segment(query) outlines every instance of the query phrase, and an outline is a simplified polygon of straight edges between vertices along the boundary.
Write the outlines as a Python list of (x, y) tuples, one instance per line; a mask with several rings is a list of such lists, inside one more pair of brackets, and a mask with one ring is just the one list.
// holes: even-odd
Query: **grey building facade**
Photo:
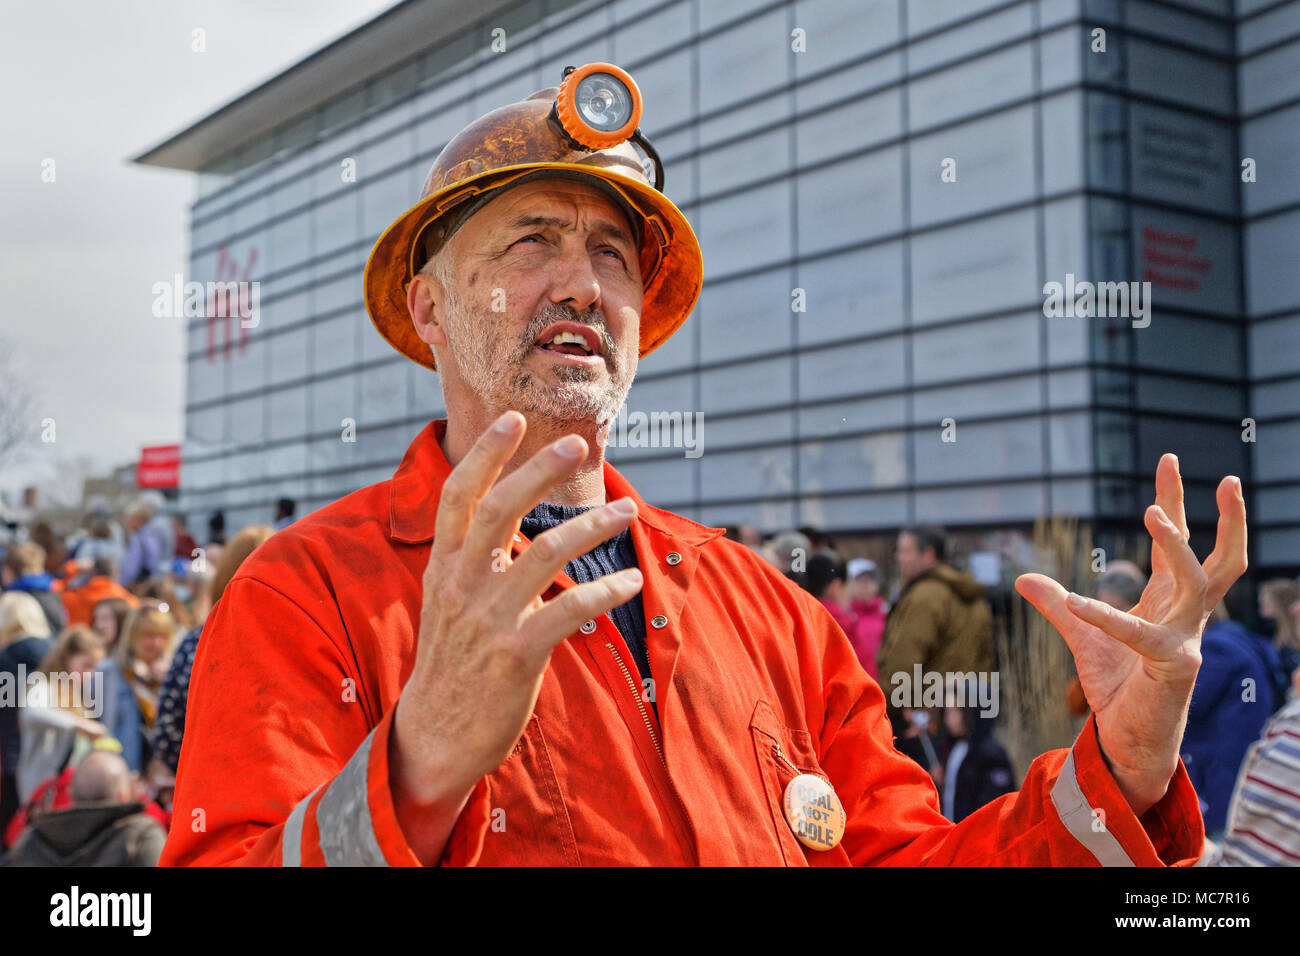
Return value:
[[(800, 524), (864, 536), (920, 520), (981, 529), (1020, 528), (1044, 514), (1073, 515), (1105, 532), (1140, 520), (1160, 452), (1179, 453), (1192, 523), (1213, 525), (1215, 480), (1240, 473), (1249, 492), (1255, 566), (1300, 567), (1300, 44), (1300, 4), (1215, 0), (801, 0), (771, 3), (737, 0), (535, 0), (474, 6), (409, 0), (136, 159), (198, 172), (188, 279), (255, 279), (261, 284), (258, 325), (205, 317), (190, 320), (181, 506), (196, 529), (218, 507), (230, 528), (270, 520), (277, 497), (297, 498), (301, 514), (391, 474), (415, 432), (444, 411), (436, 377), (396, 354), (372, 331), (361, 301), (361, 271), (377, 235), (416, 199), (425, 173), (446, 140), (479, 114), (559, 82), (564, 65), (609, 60), (632, 73), (646, 99), (642, 128), (665, 159), (667, 192), (693, 222), (704, 252), (705, 289), (691, 320), (641, 364), (626, 409), (703, 415), (702, 455), (675, 448), (611, 447), (609, 456), (649, 501), (713, 525), (751, 522), (767, 533)], [(1150, 320), (1047, 315), (1045, 282), (1150, 281)]]

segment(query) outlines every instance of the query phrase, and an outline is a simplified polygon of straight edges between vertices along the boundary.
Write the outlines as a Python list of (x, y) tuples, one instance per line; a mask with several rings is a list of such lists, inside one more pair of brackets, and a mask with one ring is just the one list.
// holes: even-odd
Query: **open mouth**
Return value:
[(544, 330), (534, 347), (547, 351), (550, 355), (570, 361), (577, 361), (587, 363), (600, 363), (603, 359), (599, 338), (594, 330), (574, 323), (563, 323)]

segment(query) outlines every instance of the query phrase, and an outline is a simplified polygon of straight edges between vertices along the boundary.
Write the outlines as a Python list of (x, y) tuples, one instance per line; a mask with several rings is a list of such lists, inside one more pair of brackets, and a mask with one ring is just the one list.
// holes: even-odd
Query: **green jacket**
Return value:
[(990, 672), (994, 663), (992, 614), (984, 596), (985, 588), (968, 573), (940, 564), (914, 578), (903, 590), (889, 615), (877, 657), (879, 681), (888, 699), (892, 675), (901, 672), (912, 676), (915, 664), (920, 664), (922, 672), (953, 673)]

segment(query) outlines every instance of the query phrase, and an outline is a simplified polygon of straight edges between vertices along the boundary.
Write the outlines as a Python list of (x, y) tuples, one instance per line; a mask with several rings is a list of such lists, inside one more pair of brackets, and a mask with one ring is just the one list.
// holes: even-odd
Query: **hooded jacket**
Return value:
[[(510, 757), (477, 783), (450, 835), (440, 863), (577, 865), (1128, 864), (1193, 863), (1204, 837), (1194, 793), (1180, 764), (1163, 799), (1138, 820), (1105, 765), (1092, 720), (1071, 749), (1045, 753), (1029, 767), (1023, 787), (955, 825), (941, 815), (935, 786), (921, 768), (893, 748), (881, 690), (859, 665), (850, 642), (820, 603), (747, 548), (713, 529), (646, 504), (610, 463), (603, 464), (607, 499), (632, 496), (639, 508), (629, 530), (644, 577), (642, 593), (657, 715), (648, 707), (626, 644), (607, 614), (582, 626), (552, 652), (533, 714)], [(243, 563), (207, 621), (194, 663), (174, 801), (175, 819), (161, 865), (419, 865), (399, 826), (389, 780), (389, 744), (394, 706), (413, 667), (426, 569), (442, 485), (452, 469), (440, 447), (447, 422), (438, 419), (416, 437), (392, 479), (350, 494), (276, 534)], [(848, 818), (840, 843), (827, 851), (812, 850), (796, 840), (782, 809), (784, 789), (798, 772), (818, 775), (834, 786)], [(542, 597), (574, 585), (562, 572)], [(531, 544), (520, 534), (510, 547), (517, 556)]]
[(913, 675), (915, 666), (920, 665), (922, 673), (987, 673), (994, 665), (992, 613), (984, 598), (985, 588), (968, 573), (940, 564), (915, 577), (903, 590), (886, 621), (885, 630), (877, 656), (878, 678), (888, 694), (894, 674)]
[(155, 866), (165, 841), (165, 832), (155, 820), (144, 812), (143, 804), (134, 802), (125, 804), (89, 805), (42, 814), (34, 819), (11, 850), (5, 862), (9, 866), (93, 866), (110, 867)]

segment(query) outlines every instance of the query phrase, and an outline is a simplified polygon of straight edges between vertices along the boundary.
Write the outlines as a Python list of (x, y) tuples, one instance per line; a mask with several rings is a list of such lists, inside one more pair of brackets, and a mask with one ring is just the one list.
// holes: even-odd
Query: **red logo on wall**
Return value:
[[(231, 327), (232, 320), (238, 329), (238, 346), (241, 353), (247, 348), (248, 328), (242, 321), (241, 314), (232, 314), (232, 310), (220, 308), (215, 296), (210, 293), (206, 311), (207, 345), (207, 358), (209, 362), (215, 361), (217, 348), (216, 339), (216, 326), (220, 323), (222, 343), (221, 347), (223, 358), (229, 359), (232, 344)], [(233, 311), (237, 313), (247, 312), (246, 285), (251, 279), (258, 257), (258, 249), (249, 248), (247, 260), (241, 271), (235, 260), (229, 255), (228, 248), (224, 245), (218, 248), (214, 282), (221, 283), (236, 281), (240, 282), (239, 308)]]
[(181, 455), (181, 445), (142, 447), (140, 458), (137, 464), (137, 485), (142, 488), (173, 488), (179, 486), (179, 478)]

